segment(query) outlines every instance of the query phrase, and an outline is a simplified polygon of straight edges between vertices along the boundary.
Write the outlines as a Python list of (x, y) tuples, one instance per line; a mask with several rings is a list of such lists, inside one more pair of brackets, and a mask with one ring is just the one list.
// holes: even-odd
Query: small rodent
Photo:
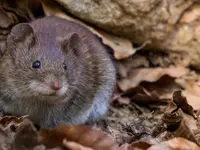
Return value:
[(17, 116), (28, 115), (33, 122), (41, 127), (54, 127), (59, 124), (65, 124), (69, 125), (82, 124), (96, 121), (107, 111), (113, 92), (115, 86), (116, 78), (115, 68), (112, 61), (105, 48), (95, 35), (83, 26), (67, 20), (52, 16), (42, 18), (29, 23), (21, 23), (14, 26), (7, 38), (6, 43), (6, 50), (0, 61), (0, 108), (5, 113), (15, 115)]

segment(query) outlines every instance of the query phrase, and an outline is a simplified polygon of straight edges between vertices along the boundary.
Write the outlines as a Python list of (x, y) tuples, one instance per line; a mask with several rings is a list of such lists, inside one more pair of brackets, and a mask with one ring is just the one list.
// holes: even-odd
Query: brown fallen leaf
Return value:
[(1, 57), (4, 53), (6, 48), (6, 41), (7, 35), (8, 35), (10, 31), (10, 27), (17, 23), (18, 21), (17, 19), (16, 21), (16, 16), (12, 15), (5, 11), (3, 7), (1, 5), (0, 7), (0, 21), (1, 19), (0, 24), (0, 55)]
[(128, 57), (133, 55), (136, 51), (136, 50), (137, 49), (133, 48), (132, 43), (128, 40), (124, 38), (112, 35), (105, 32), (97, 29), (93, 29), (93, 32), (102, 39), (102, 42), (106, 45), (107, 45), (112, 49), (114, 53), (114, 57), (118, 60), (128, 58)]
[(38, 141), (38, 135), (36, 129), (33, 125), (31, 121), (27, 119), (25, 119), (20, 125), (14, 137), (14, 139), (12, 145), (13, 149), (18, 150), (23, 150), (30, 149), (40, 144)]
[(200, 97), (195, 95), (190, 92), (186, 90), (183, 90), (183, 94), (187, 97), (188, 104), (189, 104), (194, 108), (192, 109), (196, 110), (200, 109)]
[(164, 135), (169, 139), (168, 137), (182, 137), (187, 139), (193, 142), (198, 143), (196, 138), (194, 134), (194, 130), (197, 129), (196, 124), (194, 120), (191, 116), (184, 114), (182, 110), (180, 109), (176, 111), (174, 111), (176, 108), (177, 107), (175, 103), (174, 102), (170, 102), (162, 118), (163, 123), (166, 125), (167, 129), (167, 131), (171, 131), (166, 133), (168, 134)]
[[(43, 15), (41, 12), (41, 5), (39, 1), (40, 0), (28, 0), (30, 1), (24, 0), (6, 0), (1, 3), (1, 6), (9, 13), (11, 12), (18, 17), (19, 21), (21, 22), (34, 20), (35, 19), (35, 15), (36, 15), (37, 17), (38, 13), (38, 12), (37, 12), (35, 11), (39, 11), (39, 13), (41, 13), (39, 16), (41, 17)], [(36, 14), (34, 13), (37, 13), (37, 15)]]
[(200, 109), (200, 88), (198, 84), (199, 83), (194, 80), (195, 79), (190, 80), (192, 79), (189, 80), (185, 79), (177, 79), (176, 82), (181, 86), (183, 86), (181, 87), (185, 89), (182, 92), (187, 98), (188, 105), (189, 104), (195, 109), (193, 110), (197, 110)]
[[(167, 104), (170, 100), (171, 102), (172, 95), (175, 90), (177, 90), (181, 89), (181, 86), (176, 83), (174, 78), (168, 76), (164, 76), (157, 80), (157, 81), (152, 83), (150, 82), (144, 82), (140, 83), (140, 85), (127, 91), (126, 91), (119, 94), (118, 95), (122, 96), (117, 99), (119, 100), (124, 99), (124, 98), (128, 99), (128, 97), (132, 101), (139, 104), (144, 105), (157, 104), (153, 106), (158, 106), (158, 108), (160, 104)], [(117, 96), (117, 93), (116, 94)]]
[(178, 110), (174, 112), (174, 111), (177, 107), (175, 103), (171, 102), (168, 105), (167, 109), (166, 107), (166, 112), (164, 114), (162, 118), (163, 123), (165, 123), (167, 127), (167, 128), (169, 131), (173, 131), (177, 129), (180, 125), (183, 118), (182, 112)]
[(150, 64), (149, 63), (148, 59), (144, 56), (141, 55), (137, 53), (132, 56), (125, 59), (124, 59), (117, 61), (116, 60), (118, 75), (119, 73), (120, 77), (127, 77), (130, 71), (134, 69), (144, 67), (144, 68), (148, 68)]
[(66, 146), (68, 149), (73, 150), (94, 150), (94, 149), (87, 147), (81, 145), (75, 142), (70, 142), (65, 139), (64, 139), (63, 143), (65, 147)]
[(189, 92), (194, 95), (199, 96), (200, 96), (200, 87), (197, 82), (196, 82), (193, 80), (184, 80), (181, 84), (179, 81), (179, 85), (180, 84)]
[(200, 150), (200, 147), (199, 147), (194, 143), (187, 140), (183, 138), (179, 138), (181, 137), (177, 138), (174, 138), (168, 141), (162, 142), (159, 144), (154, 145), (147, 149), (148, 150)]
[(46, 16), (51, 16), (51, 15), (59, 17), (75, 22), (84, 26), (90, 30), (92, 32), (102, 39), (102, 42), (106, 45), (107, 45), (113, 50), (115, 58), (119, 60), (120, 59), (128, 58), (129, 56), (133, 55), (136, 51), (136, 50), (133, 46), (131, 41), (125, 38), (123, 38), (109, 34), (101, 30), (95, 28), (73, 17), (62, 11), (62, 10), (56, 2), (45, 0), (40, 0), (42, 4), (43, 8), (44, 11)]
[(67, 126), (61, 125), (53, 129), (43, 129), (39, 131), (39, 138), (40, 144), (43, 144), (47, 146), (47, 148), (52, 148), (57, 146), (64, 147), (63, 142), (64, 138), (65, 139), (68, 141), (72, 141), (82, 145), (83, 146), (89, 147), (94, 149), (97, 150), (113, 150), (117, 149), (118, 145), (116, 144), (115, 140), (110, 137), (107, 136), (102, 132), (94, 130), (86, 126), (81, 125), (73, 126)]
[(114, 101), (116, 101), (116, 99), (119, 103), (124, 104), (129, 104), (130, 102), (130, 98), (126, 97), (118, 96), (119, 97), (115, 97)]
[(151, 145), (152, 147), (152, 145), (146, 142), (142, 141), (137, 141), (135, 142), (134, 142), (130, 144), (124, 143), (126, 144), (121, 145), (118, 150), (147, 150)]
[(135, 69), (133, 70), (129, 73), (128, 77), (124, 78), (121, 79), (117, 81), (119, 87), (122, 91), (126, 91), (132, 88), (134, 88), (138, 86), (142, 81), (151, 82), (155, 82), (161, 78), (162, 76), (166, 75), (170, 76), (174, 78), (180, 77), (186, 74), (187, 74), (188, 70), (186, 68), (180, 67), (171, 67), (169, 68), (149, 68)]
[(16, 132), (17, 128), (19, 127), (22, 122), (23, 124), (23, 121), (29, 116), (23, 116), (19, 117), (13, 116), (5, 116), (1, 118), (0, 121), (0, 125), (2, 125), (7, 132)]
[(176, 91), (173, 93), (173, 101), (177, 106), (177, 108), (173, 111), (175, 111), (180, 108), (182, 109), (182, 111), (190, 115), (196, 119), (197, 117), (195, 114), (192, 106), (188, 104), (186, 97), (182, 95), (182, 91), (180, 90)]
[[(13, 149), (18, 150), (34, 149), (35, 150), (46, 150), (50, 148), (57, 150), (105, 150), (103, 149), (110, 150), (116, 150), (118, 147), (114, 139), (105, 135), (104, 133), (96, 130), (94, 130), (87, 126), (82, 125), (76, 126), (66, 126), (62, 125), (57, 127), (58, 128), (50, 129), (42, 129), (39, 131), (37, 131), (33, 124), (30, 120), (26, 119), (24, 119), (20, 124), (18, 128), (17, 129), (16, 134), (10, 138), (11, 140), (9, 146), (12, 146)], [(6, 132), (4, 130), (0, 131), (0, 143), (6, 143), (8, 140)]]
[(20, 123), (26, 118), (29, 116), (23, 116), (19, 117), (13, 116), (5, 116), (0, 119), (0, 124), (5, 127), (12, 121), (19, 124)]
[(151, 144), (148, 143), (143, 141), (136, 141), (138, 142), (134, 142), (128, 146), (128, 150), (145, 150), (149, 148), (150, 146), (151, 148)]
[(0, 126), (0, 149), (3, 150), (5, 150), (2, 148), (7, 147), (9, 148), (10, 146), (10, 144), (12, 140), (12, 137), (11, 139), (5, 130), (4, 130), (2, 126)]
[(35, 13), (36, 6), (37, 8), (39, 3), (38, 0), (28, 0), (30, 1), (24, 0), (7, 0), (5, 1), (1, 1), (0, 8), (0, 47), (0, 56), (3, 55), (4, 52), (6, 48), (6, 38), (10, 31), (13, 26), (18, 23), (22, 22), (26, 22), (30, 21), (34, 19), (34, 17), (33, 10)]
[(133, 96), (131, 98), (132, 101), (138, 104), (144, 105), (155, 104), (166, 104), (169, 102), (165, 99), (162, 99), (160, 98), (158, 93), (155, 91), (151, 91), (150, 93), (147, 89), (146, 90), (143, 86), (144, 92), (137, 93)]
[[(8, 0), (6, 1), (2, 1), (0, 7), (2, 7), (5, 12), (6, 13), (8, 18), (6, 19), (9, 20), (14, 24), (24, 21), (29, 21), (34, 19), (34, 17), (31, 11), (31, 8), (29, 6), (30, 1), (32, 3), (37, 3), (37, 1), (29, 0), (31, 1), (21, 0)], [(6, 26), (7, 29), (10, 26)], [(10, 25), (12, 24), (7, 24)]]
[(128, 150), (128, 148), (129, 144), (127, 143), (125, 143), (121, 145), (118, 149), (119, 150)]

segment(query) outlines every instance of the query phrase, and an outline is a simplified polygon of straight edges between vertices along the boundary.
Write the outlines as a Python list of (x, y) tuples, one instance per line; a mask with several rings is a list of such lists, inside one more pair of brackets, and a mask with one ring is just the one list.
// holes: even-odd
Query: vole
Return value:
[(116, 78), (115, 68), (112, 61), (105, 48), (95, 35), (83, 26), (67, 20), (51, 16), (42, 18), (29, 23), (20, 23), (14, 26), (7, 38), (6, 43), (6, 52), (0, 60), (0, 108), (5, 113), (15, 115), (17, 116), (28, 115), (32, 121), (41, 127), (48, 128), (52, 128), (59, 124), (64, 124), (71, 125), (82, 124), (96, 121), (107, 111), (112, 95), (115, 86)]

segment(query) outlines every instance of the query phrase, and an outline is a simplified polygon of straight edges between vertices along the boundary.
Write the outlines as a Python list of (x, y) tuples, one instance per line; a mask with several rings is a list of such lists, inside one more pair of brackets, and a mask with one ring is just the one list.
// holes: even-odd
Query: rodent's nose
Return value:
[(53, 81), (51, 85), (51, 88), (56, 91), (60, 90), (62, 87), (62, 86), (59, 82), (55, 81)]

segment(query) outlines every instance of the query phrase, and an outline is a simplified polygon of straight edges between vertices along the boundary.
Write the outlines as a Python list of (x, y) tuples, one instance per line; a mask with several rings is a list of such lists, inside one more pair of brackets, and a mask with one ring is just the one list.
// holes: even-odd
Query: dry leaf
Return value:
[(0, 121), (0, 125), (2, 125), (7, 132), (16, 132), (17, 128), (19, 127), (22, 122), (23, 124), (23, 121), (29, 116), (23, 116), (19, 117), (13, 116), (5, 116), (1, 118)]
[(147, 149), (148, 150), (200, 150), (200, 148), (194, 143), (187, 140), (183, 138), (175, 138), (173, 139), (172, 139), (168, 141), (166, 141), (156, 145), (154, 145)]
[(182, 112), (178, 110), (176, 111), (174, 111), (177, 107), (175, 103), (171, 102), (168, 105), (167, 109), (166, 107), (166, 112), (164, 114), (162, 118), (163, 124), (164, 122), (167, 126), (167, 128), (169, 131), (173, 131), (177, 129), (181, 123), (181, 122), (183, 118)]
[(128, 143), (121, 145), (123, 146), (120, 146), (118, 150), (145, 150), (151, 146), (152, 145), (148, 143), (143, 141), (137, 141), (130, 144), (126, 144)]
[(3, 150), (5, 150), (2, 148), (6, 146), (7, 147), (10, 145), (11, 141), (11, 139), (7, 133), (3, 128), (4, 127), (0, 126), (0, 149)]
[(13, 122), (17, 124), (22, 123), (24, 119), (28, 117), (29, 116), (23, 116), (19, 117), (13, 116), (5, 116), (0, 119), (0, 124), (5, 127), (11, 122)]
[(63, 125), (59, 126), (54, 129), (43, 129), (39, 131), (40, 139), (40, 143), (45, 145), (49, 148), (53, 148), (54, 147), (59, 146), (63, 147), (63, 140), (65, 139), (68, 141), (72, 141), (80, 144), (84, 146), (92, 148), (96, 150), (114, 150), (117, 148), (117, 144), (116, 143), (112, 138), (107, 136), (102, 132), (94, 130), (86, 126), (79, 125), (75, 126), (61, 126)]
[(188, 104), (189, 104), (194, 108), (192, 109), (196, 110), (200, 109), (200, 97), (195, 95), (188, 91), (186, 90), (188, 89), (184, 90), (183, 89), (183, 93), (187, 98)]
[[(133, 55), (136, 51), (137, 50), (133, 48), (132, 43), (128, 40), (124, 38), (112, 35), (105, 32), (93, 28), (93, 32), (101, 38), (103, 43), (106, 45), (108, 45), (111, 49), (112, 47), (112, 49), (114, 53), (114, 57), (118, 60), (128, 58), (128, 57)], [(96, 30), (96, 32), (94, 31)]]
[(193, 107), (192, 106), (188, 104), (186, 97), (182, 95), (182, 91), (180, 90), (176, 91), (173, 93), (173, 102), (177, 105), (177, 109), (180, 108), (182, 109), (182, 111), (192, 116), (196, 119), (197, 117), (194, 113)]
[(196, 96), (200, 96), (200, 88), (197, 81), (196, 83), (195, 80), (195, 79), (190, 80), (192, 79), (186, 79), (182, 78), (184, 79), (178, 79), (176, 82), (182, 86), (182, 87), (186, 89), (187, 92), (191, 93), (191, 94)]
[(32, 122), (27, 119), (25, 119), (20, 125), (15, 135), (14, 140), (12, 145), (15, 150), (25, 150), (29, 148), (33, 148), (34, 146), (39, 145), (38, 139), (38, 135), (35, 128), (32, 123)]
[(136, 53), (137, 54), (135, 54), (132, 56), (126, 59), (120, 60), (121, 61), (116, 61), (117, 65), (117, 70), (121, 78), (122, 77), (127, 77), (130, 71), (137, 68), (145, 67), (145, 68), (149, 67), (149, 62), (147, 58), (146, 57)]
[(120, 103), (125, 104), (129, 104), (130, 102), (130, 98), (128, 97), (122, 97), (122, 95), (118, 93), (114, 93), (113, 97), (113, 101), (118, 101)]
[(6, 10), (7, 10), (8, 13), (11, 12), (17, 16), (19, 20), (22, 18), (24, 18), (21, 20), (26, 21), (30, 21), (35, 19), (35, 18), (32, 12), (32, 8), (35, 9), (35, 6), (39, 4), (38, 0), (28, 0), (30, 1), (24, 0), (6, 0), (8, 1), (3, 1), (3, 3), (1, 3), (2, 7)]
[(132, 88), (134, 88), (138, 86), (142, 81), (151, 82), (155, 82), (161, 78), (162, 76), (167, 75), (176, 78), (176, 77), (180, 77), (186, 74), (189, 71), (185, 68), (181, 67), (171, 67), (169, 68), (148, 68), (136, 69), (131, 71), (127, 78), (123, 78), (118, 81), (118, 85), (119, 87), (122, 91), (126, 91)]
[(5, 1), (1, 1), (0, 8), (0, 47), (0, 56), (3, 55), (4, 52), (6, 48), (6, 39), (12, 27), (16, 24), (22, 22), (27, 22), (33, 20), (34, 18), (33, 14), (31, 10), (36, 9), (36, 7), (34, 7), (40, 3), (36, 0), (7, 0)]
[(180, 109), (176, 111), (174, 111), (176, 108), (177, 107), (175, 103), (174, 102), (170, 102), (168, 106), (165, 113), (164, 114), (162, 118), (163, 122), (163, 123), (167, 125), (167, 129), (169, 132), (164, 136), (169, 137), (171, 136), (176, 137), (183, 137), (187, 139), (196, 143), (197, 143), (197, 140), (194, 134), (193, 130), (197, 129), (196, 123), (195, 122), (193, 118), (191, 118), (191, 116), (184, 114)]
[(145, 150), (147, 149), (152, 145), (146, 142), (140, 141), (136, 142), (133, 142), (133, 143), (129, 145), (128, 150)]
[(87, 147), (81, 145), (75, 142), (70, 142), (66, 140), (64, 140), (63, 143), (68, 149), (73, 150), (94, 150), (94, 149)]
[(127, 143), (126, 143), (122, 145), (117, 149), (120, 150), (128, 150), (128, 148), (129, 144)]
[[(144, 92), (137, 93), (133, 96), (131, 98), (132, 101), (138, 104), (144, 105), (155, 104), (155, 103), (160, 104), (166, 104), (168, 101), (164, 99), (162, 99), (160, 98), (158, 93), (155, 91), (151, 91), (150, 93), (147, 89), (146, 90), (143, 86)], [(139, 87), (141, 87), (140, 85)]]
[(198, 86), (198, 82), (195, 82), (194, 80), (178, 79), (180, 80), (175, 81), (182, 86), (185, 90), (183, 90), (183, 94), (187, 97), (188, 104), (189, 104), (195, 109), (193, 110), (197, 110), (200, 109), (200, 87)]
[(120, 94), (122, 97), (123, 98), (130, 98), (133, 102), (144, 105), (155, 104), (159, 107), (158, 103), (159, 104), (164, 104), (168, 103), (171, 99), (172, 95), (175, 90), (177, 90), (181, 89), (181, 86), (176, 83), (174, 78), (173, 78), (169, 76), (163, 76), (157, 81), (152, 83), (150, 82), (144, 82), (140, 83), (140, 85), (136, 87), (124, 92)]

